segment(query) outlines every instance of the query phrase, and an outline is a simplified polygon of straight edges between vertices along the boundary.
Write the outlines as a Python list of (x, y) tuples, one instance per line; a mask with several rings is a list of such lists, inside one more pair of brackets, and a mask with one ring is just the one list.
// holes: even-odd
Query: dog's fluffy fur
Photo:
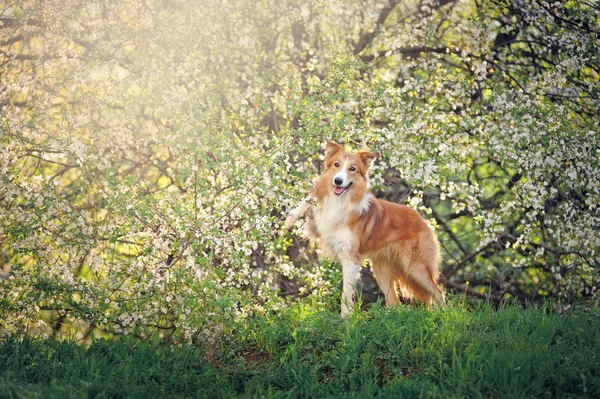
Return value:
[(325, 169), (312, 190), (312, 196), (317, 198), (315, 204), (304, 203), (290, 213), (286, 221), (286, 227), (291, 228), (299, 218), (306, 217), (305, 233), (311, 240), (319, 242), (326, 254), (342, 263), (343, 293), (341, 303), (341, 315), (346, 316), (353, 308), (353, 293), (363, 259), (369, 258), (377, 283), (384, 294), (387, 306), (399, 305), (398, 290), (402, 297), (409, 299), (415, 298), (431, 307), (434, 302), (445, 305), (444, 294), (438, 283), (441, 259), (439, 245), (436, 234), (416, 211), (410, 207), (374, 198), (368, 187), (368, 171), (372, 162), (381, 155), (376, 152), (347, 153), (340, 144), (327, 140), (325, 156)]

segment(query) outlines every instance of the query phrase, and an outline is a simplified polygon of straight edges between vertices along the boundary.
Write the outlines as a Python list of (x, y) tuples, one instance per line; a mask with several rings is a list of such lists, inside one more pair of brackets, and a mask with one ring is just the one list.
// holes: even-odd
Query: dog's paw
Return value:
[(297, 214), (296, 216), (293, 212), (289, 215), (288, 215), (285, 221), (284, 228), (288, 230), (292, 229), (300, 217)]
[(291, 211), (288, 215), (285, 222), (284, 227), (289, 230), (294, 226), (299, 219), (305, 216), (309, 208), (309, 204), (303, 203), (298, 207)]

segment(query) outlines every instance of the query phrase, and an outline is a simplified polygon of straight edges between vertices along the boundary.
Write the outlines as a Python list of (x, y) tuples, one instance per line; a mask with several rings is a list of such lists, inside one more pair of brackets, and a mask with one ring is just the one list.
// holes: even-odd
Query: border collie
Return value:
[(368, 171), (373, 161), (381, 155), (377, 152), (360, 151), (355, 153), (346, 152), (343, 146), (327, 139), (325, 155), (325, 169), (310, 193), (316, 200), (313, 204), (304, 203), (290, 213), (284, 225), (289, 229), (301, 218), (306, 217), (305, 232), (309, 239), (320, 244), (326, 255), (341, 262), (343, 279), (343, 292), (341, 302), (341, 316), (346, 317), (353, 307), (353, 294), (363, 260), (368, 257), (377, 283), (384, 294), (387, 307), (399, 304), (398, 294), (407, 299), (416, 299), (427, 305), (430, 310), (434, 301), (444, 307), (445, 297), (439, 283), (441, 257), (437, 236), (428, 223), (413, 208), (375, 198), (369, 189)]

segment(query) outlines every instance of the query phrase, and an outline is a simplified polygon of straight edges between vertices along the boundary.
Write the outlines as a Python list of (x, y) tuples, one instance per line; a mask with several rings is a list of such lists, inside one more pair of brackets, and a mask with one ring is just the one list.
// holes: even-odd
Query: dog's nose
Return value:
[(340, 186), (338, 185), (342, 185), (343, 181), (343, 179), (338, 177), (337, 177), (335, 178), (334, 179), (334, 184)]

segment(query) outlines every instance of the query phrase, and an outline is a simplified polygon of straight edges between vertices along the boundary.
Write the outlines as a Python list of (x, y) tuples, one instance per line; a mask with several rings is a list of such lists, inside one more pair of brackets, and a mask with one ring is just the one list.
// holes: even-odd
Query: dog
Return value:
[(407, 299), (416, 299), (430, 307), (435, 303), (445, 307), (445, 297), (439, 283), (441, 257), (437, 235), (417, 211), (407, 206), (375, 198), (369, 189), (368, 172), (374, 160), (380, 157), (380, 152), (361, 151), (354, 153), (345, 152), (343, 145), (327, 139), (325, 152), (324, 171), (313, 187), (310, 195), (316, 199), (314, 203), (305, 202), (291, 212), (286, 219), (285, 227), (291, 229), (300, 218), (306, 218), (304, 230), (309, 239), (320, 244), (326, 255), (342, 263), (343, 289), (341, 304), (341, 316), (345, 317), (353, 310), (353, 293), (363, 261), (368, 258), (377, 283), (385, 297), (386, 307), (400, 305), (398, 294)]

